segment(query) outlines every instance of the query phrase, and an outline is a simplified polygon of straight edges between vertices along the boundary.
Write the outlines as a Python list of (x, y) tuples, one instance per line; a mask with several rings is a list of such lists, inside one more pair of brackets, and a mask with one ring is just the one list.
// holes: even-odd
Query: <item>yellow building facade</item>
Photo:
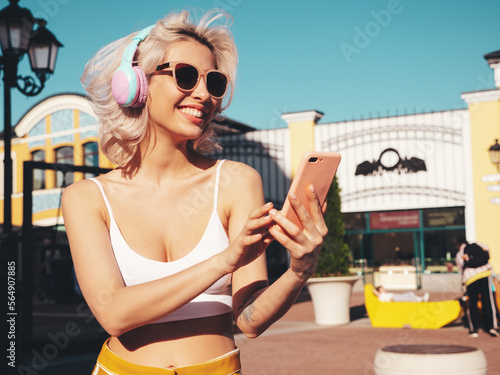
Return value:
[(500, 186), (500, 175), (491, 161), (488, 152), (490, 146), (494, 144), (495, 140), (500, 138), (500, 89), (466, 93), (461, 96), (468, 105), (470, 115), (469, 142), (466, 146), (465, 151), (470, 153), (470, 166), (468, 177), (471, 183), (469, 187), (469, 195), (466, 209), (469, 211), (467, 232), (469, 239), (486, 244), (491, 248), (491, 263), (496, 271), (500, 273), (500, 189), (493, 188), (494, 184)]
[[(74, 94), (63, 94), (50, 97), (36, 105), (28, 111), (14, 128), (15, 136), (12, 141), (13, 179), (12, 214), (12, 223), (14, 227), (22, 226), (23, 172), (23, 161), (43, 161), (47, 163), (54, 163), (84, 165), (105, 168), (111, 168), (112, 164), (98, 149), (98, 128), (97, 121), (87, 100), (82, 95)], [(63, 181), (63, 173), (49, 170), (35, 170), (34, 174), (33, 209), (33, 225), (46, 226), (57, 224), (60, 213), (60, 199)], [(66, 176), (66, 183), (77, 181), (85, 177), (81, 172)], [(3, 198), (0, 203), (1, 212), (0, 219), (3, 223)], [(3, 141), (0, 145), (0, 152), (4, 153)], [(1, 173), (3, 177), (3, 163)]]

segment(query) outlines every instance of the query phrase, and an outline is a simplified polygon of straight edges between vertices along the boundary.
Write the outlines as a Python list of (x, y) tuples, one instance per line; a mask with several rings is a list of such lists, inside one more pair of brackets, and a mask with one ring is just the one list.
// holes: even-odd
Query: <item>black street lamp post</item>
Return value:
[[(3, 71), (4, 91), (4, 130), (3, 134), (4, 146), (4, 216), (3, 231), (4, 239), (10, 249), (12, 238), (12, 201), (11, 201), (13, 181), (11, 150), (12, 131), (11, 112), (11, 88), (16, 88), (26, 96), (35, 96), (41, 92), (49, 75), (53, 73), (58, 50), (62, 45), (51, 32), (46, 29), (46, 21), (41, 19), (35, 19), (29, 10), (18, 6), (19, 0), (9, 0), (10, 5), (0, 11), (0, 41), (2, 52), (0, 59), (0, 67)], [(17, 75), (17, 68), (25, 54), (29, 55), (31, 68), (38, 78), (39, 85), (32, 76), (23, 77)]]

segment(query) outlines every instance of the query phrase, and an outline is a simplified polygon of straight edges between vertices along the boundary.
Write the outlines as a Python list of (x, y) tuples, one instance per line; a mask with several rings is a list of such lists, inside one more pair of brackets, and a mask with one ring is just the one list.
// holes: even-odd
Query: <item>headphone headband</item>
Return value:
[(125, 50), (121, 61), (121, 65), (127, 64), (132, 65), (135, 54), (138, 46), (149, 34), (154, 25), (152, 25), (138, 32), (133, 38), (131, 43), (127, 46)]

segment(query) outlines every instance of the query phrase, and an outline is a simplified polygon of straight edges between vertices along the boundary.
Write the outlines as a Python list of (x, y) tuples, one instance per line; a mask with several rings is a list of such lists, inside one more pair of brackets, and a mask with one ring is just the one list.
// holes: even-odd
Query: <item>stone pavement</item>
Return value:
[[(460, 321), (438, 330), (372, 328), (364, 308), (364, 298), (362, 292), (353, 292), (351, 300), (351, 323), (345, 326), (327, 327), (315, 325), (312, 303), (305, 292), (287, 314), (260, 337), (252, 340), (246, 338), (240, 334), (236, 335), (236, 343), (240, 347), (244, 375), (319, 374), (358, 374), (363, 375), (374, 374), (374, 361), (377, 350), (386, 346), (422, 344), (460, 345), (476, 347), (483, 351), (488, 361), (489, 374), (500, 374), (500, 338), (493, 338), (481, 331), (478, 338), (469, 338), (466, 330)], [(55, 358), (42, 362), (33, 362), (38, 368), (20, 373), (34, 375), (90, 375), (101, 342), (89, 342), (84, 350), (68, 348)], [(79, 329), (96, 330), (87, 316), (87, 320), (77, 323)], [(55, 314), (54, 319), (69, 321), (64, 316)], [(37, 318), (50, 319), (50, 313), (45, 313)]]

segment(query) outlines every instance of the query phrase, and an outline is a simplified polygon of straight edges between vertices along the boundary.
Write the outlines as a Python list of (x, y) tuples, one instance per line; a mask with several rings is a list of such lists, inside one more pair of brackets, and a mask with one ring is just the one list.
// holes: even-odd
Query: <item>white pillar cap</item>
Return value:
[(315, 110), (311, 110), (309, 111), (293, 112), (287, 113), (283, 113), (280, 118), (284, 119), (287, 123), (287, 124), (299, 122), (310, 121), (314, 121), (314, 123), (317, 123), (324, 115), (323, 113)]

